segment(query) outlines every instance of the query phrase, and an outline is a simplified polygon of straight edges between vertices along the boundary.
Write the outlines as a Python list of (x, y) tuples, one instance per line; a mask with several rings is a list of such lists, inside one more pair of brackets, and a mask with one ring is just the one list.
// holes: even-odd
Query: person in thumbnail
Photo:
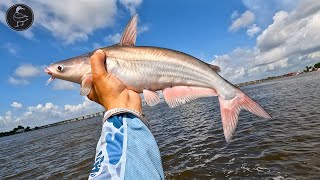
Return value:
[(93, 87), (88, 96), (89, 99), (100, 104), (105, 108), (106, 112), (103, 119), (103, 125), (101, 135), (96, 148), (95, 162), (88, 179), (153, 179), (164, 179), (163, 170), (158, 146), (151, 132), (142, 121), (141, 113), (142, 115), (141, 99), (138, 93), (128, 89), (115, 77), (107, 72), (105, 66), (105, 62), (106, 56), (102, 50), (97, 50), (90, 58), (91, 63)]

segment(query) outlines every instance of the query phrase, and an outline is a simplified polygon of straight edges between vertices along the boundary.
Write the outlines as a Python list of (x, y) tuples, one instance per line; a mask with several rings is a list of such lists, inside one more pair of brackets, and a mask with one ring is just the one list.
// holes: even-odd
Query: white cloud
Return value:
[(131, 15), (137, 14), (136, 13), (136, 9), (142, 2), (142, 0), (119, 0), (119, 2), (123, 5), (128, 9), (129, 9)]
[(247, 49), (235, 48), (231, 53), (218, 56), (216, 56), (212, 63), (219, 66), (221, 68), (221, 72), (218, 74), (220, 74), (224, 77), (233, 82), (238, 82), (245, 81), (248, 76), (247, 65), (254, 59), (257, 52), (255, 50), (251, 49)]
[(67, 81), (56, 79), (53, 83), (53, 89), (56, 90), (71, 90), (76, 89), (76, 87), (74, 83)]
[(316, 58), (320, 58), (320, 51), (316, 51), (318, 52), (311, 53), (306, 57), (314, 59)]
[[(260, 49), (261, 53), (260, 59), (265, 59), (269, 62), (293, 56), (297, 57), (302, 56), (318, 51), (320, 48), (320, 37), (319, 33), (320, 25), (320, 1), (312, 1), (304, 1), (300, 3), (296, 10), (289, 13), (287, 12), (281, 11), (275, 14), (274, 18), (274, 22), (266, 29), (262, 33), (257, 39), (257, 47)], [(311, 7), (309, 11), (305, 9), (301, 10), (301, 8), (306, 6)], [(313, 9), (316, 7), (316, 11)]]
[(145, 25), (140, 25), (142, 26), (138, 26), (137, 29), (137, 33), (138, 35), (148, 31), (149, 30), (149, 26)]
[(230, 53), (216, 57), (213, 63), (221, 66), (223, 76), (233, 82), (239, 82), (263, 78), (269, 76), (287, 73), (291, 71), (298, 71), (303, 69), (306, 65), (310, 65), (316, 62), (320, 61), (320, 57), (317, 55), (320, 51), (320, 37), (319, 33), (320, 25), (320, 1), (312, 0), (301, 1), (295, 9), (290, 12), (280, 11), (275, 14), (273, 18), (273, 23), (268, 26), (257, 38), (257, 42), (255, 47), (251, 49), (244, 49), (238, 48)]
[(240, 17), (234, 20), (229, 28), (229, 31), (233, 31), (234, 32), (240, 29), (241, 28), (246, 27), (254, 23), (255, 19), (255, 14), (252, 12), (248, 10), (246, 11), (242, 14), (241, 13)]
[(261, 28), (257, 26), (255, 25), (257, 24), (252, 24), (254, 25), (249, 26), (247, 30), (247, 35), (252, 38), (253, 36), (259, 32), (260, 32)]
[(107, 41), (106, 42), (114, 44), (119, 43), (119, 42), (121, 38), (121, 34), (119, 33), (115, 33), (117, 34), (109, 35), (103, 39), (105, 40), (103, 41)]
[(103, 47), (100, 43), (94, 42), (92, 45), (93, 49), (97, 49)]
[[(7, 111), (3, 116), (0, 116), (0, 126), (1, 124), (0, 129), (2, 127), (6, 124), (8, 124), (13, 123), (12, 118), (13, 118), (12, 115), (11, 111)], [(1, 133), (1, 129), (0, 131)]]
[(32, 31), (32, 25), (31, 28), (28, 29), (23, 31), (19, 31), (18, 33), (22, 35), (24, 37), (28, 39), (33, 39), (34, 37), (34, 35)]
[[(116, 34), (109, 35), (104, 38), (104, 41), (108, 43), (116, 44), (119, 43), (122, 35), (122, 33), (114, 33)], [(142, 25), (137, 27), (137, 33), (138, 35), (148, 31), (149, 30), (149, 26), (145, 25)], [(101, 47), (99, 43), (95, 43), (92, 45), (96, 48), (95, 49), (99, 47)], [(124, 31), (124, 28), (123, 29)]]
[(22, 106), (22, 104), (18, 102), (12, 102), (10, 106), (14, 108), (21, 108)]
[[(32, 26), (27, 31), (16, 32), (29, 39), (35, 38), (34, 29), (44, 29), (51, 33), (56, 38), (61, 40), (66, 44), (70, 44), (81, 41), (86, 41), (90, 35), (96, 30), (113, 26), (117, 12), (117, 0), (84, 0), (80, 1), (76, 0), (60, 1), (47, 1), (33, 0), (35, 1), (20, 0), (19, 3), (24, 3), (31, 7), (34, 13), (34, 21)], [(135, 14), (137, 8), (142, 2), (142, 0), (119, 0), (120, 4), (130, 11), (131, 15)], [(17, 2), (13, 0), (9, 0), (7, 1), (0, 1), (0, 22), (6, 25), (5, 16), (6, 10), (13, 4)]]
[(28, 85), (30, 82), (24, 79), (20, 79), (13, 77), (10, 76), (8, 80), (9, 83), (15, 85)]
[(7, 50), (10, 54), (16, 55), (18, 52), (18, 48), (15, 44), (11, 43), (6, 43), (1, 47)]
[(64, 106), (64, 110), (67, 112), (71, 113), (75, 113), (78, 112), (78, 113), (87, 109), (89, 109), (96, 105), (95, 103), (91, 101), (86, 97), (84, 97), (84, 101), (80, 104), (76, 105), (70, 105), (68, 104)]
[(27, 64), (25, 65), (20, 65), (15, 71), (15, 75), (18, 77), (22, 78), (26, 78), (35, 77), (39, 75), (41, 71), (40, 69), (44, 69), (40, 67), (42, 66), (39, 66), (37, 67), (31, 64)]
[(26, 85), (30, 84), (30, 78), (34, 78), (39, 76), (44, 68), (45, 68), (45, 65), (37, 66), (35, 66), (31, 64), (25, 64), (17, 67), (13, 75), (9, 77), (8, 82), (13, 85)]
[(43, 105), (41, 104), (39, 104), (36, 106), (31, 106), (27, 108), (29, 110), (26, 112), (50, 112), (52, 114), (56, 114), (58, 115), (62, 113), (56, 110), (60, 109), (59, 108), (59, 107), (50, 102)]
[[(34, 23), (29, 31), (22, 32), (22, 35), (28, 38), (32, 38), (34, 35), (32, 31), (36, 28), (45, 29), (51, 33), (55, 38), (63, 40), (66, 44), (70, 44), (78, 41), (82, 41), (87, 40), (88, 36), (93, 33), (94, 30), (102, 28), (109, 27), (113, 24), (117, 9), (116, 4), (116, 0), (87, 0), (80, 1), (76, 0), (60, 1), (42, 1), (38, 0), (34, 1), (29, 1), (23, 0), (18, 3), (24, 3), (31, 7), (34, 13)], [(0, 10), (2, 15), (15, 1), (5, 1), (7, 2), (0, 1)], [(6, 23), (2, 18), (1, 22), (6, 25)]]
[(255, 14), (256, 20), (257, 25), (264, 28), (268, 26), (272, 22), (272, 18), (276, 12), (281, 11), (285, 11), (289, 12), (293, 10), (297, 5), (300, 0), (242, 0), (243, 3), (247, 8), (249, 10)]
[(26, 127), (27, 126), (33, 127), (53, 123), (64, 120), (77, 117), (102, 111), (103, 109), (101, 106), (85, 98), (82, 103), (74, 105), (66, 105), (61, 107), (50, 102), (33, 106), (25, 107), (27, 108), (20, 107), (21, 112), (12, 113), (11, 109), (4, 114), (0, 116), (0, 132), (7, 131), (11, 130), (19, 125)]
[(239, 17), (239, 12), (238, 11), (234, 11), (231, 15), (231, 19), (233, 19), (233, 20)]

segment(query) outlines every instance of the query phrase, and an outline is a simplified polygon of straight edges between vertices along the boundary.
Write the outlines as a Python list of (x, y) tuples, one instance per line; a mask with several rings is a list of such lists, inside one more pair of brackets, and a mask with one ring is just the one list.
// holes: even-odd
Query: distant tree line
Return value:
[(315, 66), (306, 66), (306, 70), (305, 68), (304, 72), (308, 72), (315, 71), (319, 68), (320, 68), (320, 62), (317, 63), (313, 65)]
[(19, 126), (10, 131), (6, 132), (2, 132), (0, 133), (0, 137), (7, 136), (20, 133), (25, 132), (27, 132), (39, 129), (40, 128), (36, 126), (34, 129), (33, 127), (33, 129), (28, 126), (25, 128), (23, 126), (19, 125)]

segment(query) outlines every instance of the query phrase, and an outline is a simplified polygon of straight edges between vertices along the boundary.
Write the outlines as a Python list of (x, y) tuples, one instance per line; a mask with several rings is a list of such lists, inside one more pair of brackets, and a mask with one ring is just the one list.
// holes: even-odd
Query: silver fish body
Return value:
[(194, 86), (198, 87), (211, 88), (217, 91), (225, 99), (232, 99), (235, 93), (231, 85), (227, 82), (215, 71), (206, 63), (196, 58), (181, 52), (168, 49), (153, 47), (139, 47), (113, 46), (111, 47), (103, 48), (107, 57), (106, 62), (107, 70), (109, 73), (114, 75), (125, 84), (128, 88), (140, 93), (145, 89), (153, 91), (161, 90), (168, 87), (177, 86)]
[[(128, 88), (139, 93), (143, 93), (144, 98), (148, 105), (152, 106), (159, 103), (159, 96), (156, 91), (161, 90), (166, 103), (172, 108), (202, 97), (218, 96), (224, 134), (227, 142), (231, 139), (236, 128), (238, 120), (238, 114), (242, 108), (258, 116), (271, 119), (271, 117), (262, 107), (251, 99), (239, 89), (234, 86), (219, 75), (219, 67), (204, 62), (190, 55), (174, 50), (156, 47), (135, 46), (136, 36), (137, 16), (134, 16), (128, 24), (118, 45), (101, 48), (106, 55), (106, 68), (107, 72), (115, 76)], [(72, 58), (52, 64), (44, 70), (52, 77), (47, 81), (49, 82), (56, 78), (65, 80), (81, 84), (80, 95), (88, 95), (92, 86), (92, 82), (90, 60), (91, 53)]]

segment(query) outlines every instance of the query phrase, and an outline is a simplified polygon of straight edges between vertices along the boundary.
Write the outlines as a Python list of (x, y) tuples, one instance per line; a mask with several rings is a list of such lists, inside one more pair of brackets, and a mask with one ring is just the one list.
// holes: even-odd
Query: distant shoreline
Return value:
[(85, 115), (79, 117), (73, 118), (66, 120), (61, 121), (54, 123), (49, 124), (41, 126), (37, 126), (33, 128), (30, 128), (29, 126), (25, 128), (24, 127), (19, 125), (18, 127), (13, 129), (13, 130), (6, 132), (0, 132), (0, 138), (2, 137), (9, 136), (26, 132), (42, 129), (47, 128), (64, 124), (73, 123), (71, 122), (81, 121), (96, 117), (100, 117), (103, 116), (104, 112), (104, 111), (95, 113), (91, 114)]
[(320, 69), (316, 70), (318, 71), (313, 71), (300, 73), (296, 72), (285, 74), (278, 76), (274, 76), (258, 80), (250, 81), (236, 84), (235, 86), (238, 87), (243, 87), (245, 86), (257, 84), (265, 82), (272, 81), (274, 80), (283, 78), (288, 77), (296, 76), (309, 73), (316, 72), (320, 72)]

